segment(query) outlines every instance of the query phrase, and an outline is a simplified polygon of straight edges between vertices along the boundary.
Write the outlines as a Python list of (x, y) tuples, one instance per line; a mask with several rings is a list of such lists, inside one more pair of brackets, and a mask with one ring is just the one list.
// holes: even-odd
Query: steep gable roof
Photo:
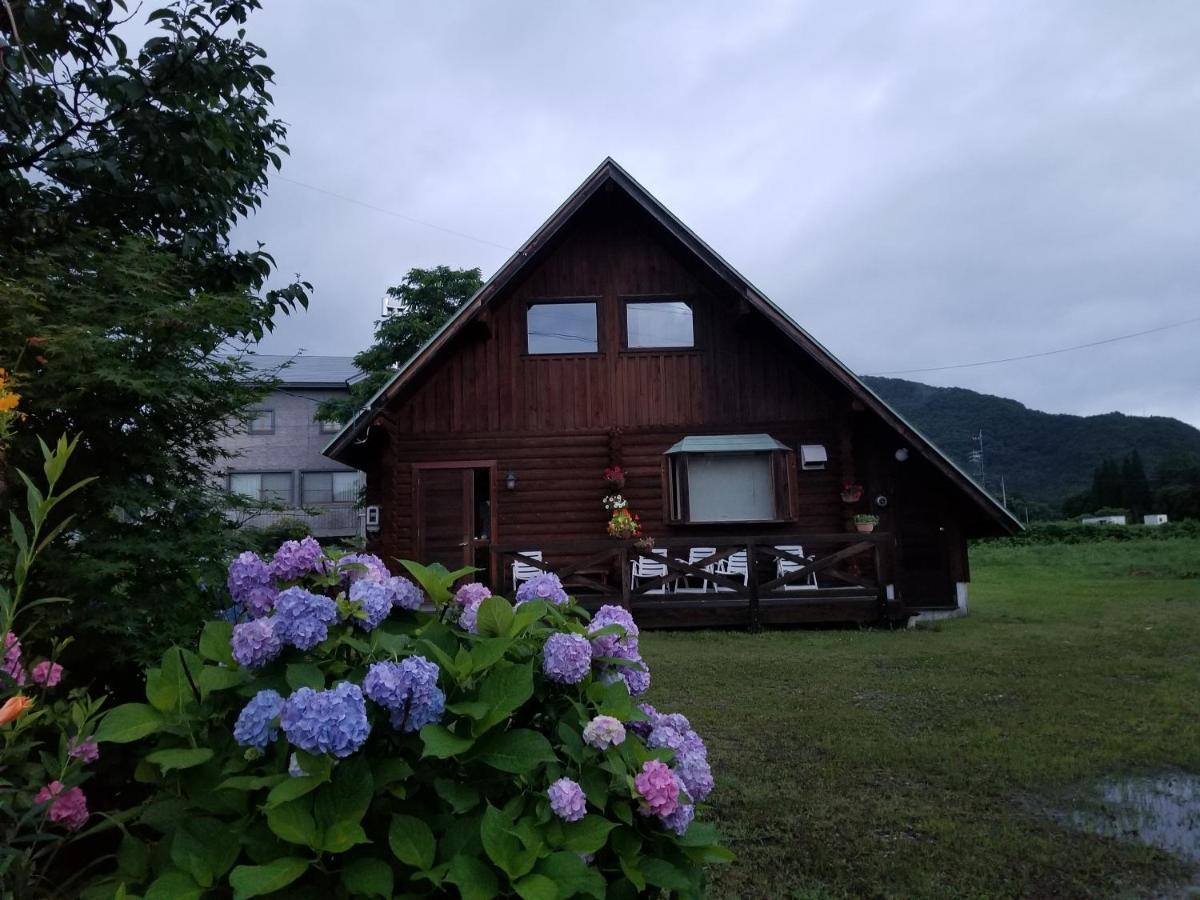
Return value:
[(491, 300), (512, 281), (596, 193), (610, 184), (621, 190), (751, 306), (760, 312), (868, 409), (877, 415), (954, 483), (989, 517), (1009, 533), (1021, 530), (1021, 523), (916, 429), (872, 391), (855, 374), (692, 231), (610, 157), (605, 159), (543, 224), (449, 320), (389, 380), (324, 449), (325, 455), (339, 460), (368, 427), (374, 415), (409, 384)]

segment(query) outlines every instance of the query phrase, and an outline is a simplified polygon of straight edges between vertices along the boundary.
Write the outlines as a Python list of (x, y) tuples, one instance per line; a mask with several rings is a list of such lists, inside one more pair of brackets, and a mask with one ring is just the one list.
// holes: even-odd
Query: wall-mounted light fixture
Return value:
[(901, 448), (896, 450), (894, 455), (896, 460), (900, 462), (904, 462), (908, 460), (909, 456), (909, 450), (906, 448)]
[(510, 469), (507, 473), (504, 481), (506, 489), (510, 491), (516, 490), (517, 482), (517, 478), (514, 471)]

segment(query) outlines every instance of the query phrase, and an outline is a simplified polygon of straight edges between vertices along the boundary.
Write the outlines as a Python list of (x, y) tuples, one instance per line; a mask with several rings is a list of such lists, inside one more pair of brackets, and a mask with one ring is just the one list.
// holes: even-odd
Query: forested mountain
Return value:
[(1067, 497), (1091, 488), (1095, 469), (1108, 459), (1120, 459), (1136, 449), (1152, 477), (1164, 461), (1182, 454), (1200, 455), (1200, 430), (1174, 418), (1129, 416), (1117, 412), (1093, 416), (1053, 414), (1030, 409), (1016, 401), (960, 388), (944, 388), (893, 378), (863, 377), (866, 384), (935, 443), (962, 468), (978, 479), (980, 467), (969, 459), (976, 445), (972, 438), (982, 430), (987, 488), (998, 495), (1001, 475), (1009, 494), (1017, 493), (1032, 501), (1059, 507)]

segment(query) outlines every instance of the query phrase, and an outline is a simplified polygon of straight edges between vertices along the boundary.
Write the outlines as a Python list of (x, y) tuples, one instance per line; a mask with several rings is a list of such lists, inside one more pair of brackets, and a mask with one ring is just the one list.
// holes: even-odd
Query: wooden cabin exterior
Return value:
[[(331, 443), (325, 453), (367, 472), (367, 503), (378, 508), (378, 528), (369, 534), (371, 548), (384, 556), (477, 565), (495, 589), (506, 590), (514, 559), (559, 572), (585, 602), (624, 602), (644, 625), (722, 625), (898, 618), (929, 610), (951, 611), (965, 607), (968, 537), (1013, 533), (1019, 524), (611, 160), (606, 160), (529, 240)], [(660, 553), (656, 556), (607, 535), (602, 472), (617, 465), (627, 474), (623, 494)], [(747, 559), (746, 574), (700, 585), (706, 563), (720, 569), (740, 552)], [(666, 550), (668, 578), (634, 578), (633, 561), (662, 562)], [(881, 519), (873, 534), (858, 532), (853, 516), (870, 512)], [(847, 481), (863, 485), (863, 499), (846, 503), (841, 488)], [(699, 561), (690, 551), (698, 546), (712, 551)], [(792, 564), (781, 579), (780, 558)]]

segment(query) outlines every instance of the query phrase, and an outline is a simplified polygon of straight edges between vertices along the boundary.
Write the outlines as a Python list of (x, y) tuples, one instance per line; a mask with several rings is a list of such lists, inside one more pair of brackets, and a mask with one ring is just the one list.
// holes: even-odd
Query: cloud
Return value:
[[(519, 245), (605, 155), (612, 155), (712, 245), (858, 372), (883, 372), (1022, 354), (1096, 340), (1194, 316), (1200, 308), (1200, 166), (1200, 66), (1195, 53), (1200, 7), (1187, 0), (1150, 5), (1101, 2), (967, 4), (922, 0), (904, 4), (688, 3), (324, 4), (295, 0), (256, 12), (249, 29), (277, 72), (277, 111), (290, 125), (287, 177), (509, 247)], [(264, 240), (286, 276), (298, 271), (317, 287), (310, 312), (282, 322), (265, 349), (350, 354), (368, 343), (383, 291), (414, 265), (498, 266), (508, 252), (396, 218), (275, 178), (263, 209), (238, 229), (238, 241)], [(1117, 344), (1015, 364), (913, 376), (1013, 397), (1035, 408), (1082, 414), (1116, 409), (1178, 416), (1199, 425), (1200, 324)]]

